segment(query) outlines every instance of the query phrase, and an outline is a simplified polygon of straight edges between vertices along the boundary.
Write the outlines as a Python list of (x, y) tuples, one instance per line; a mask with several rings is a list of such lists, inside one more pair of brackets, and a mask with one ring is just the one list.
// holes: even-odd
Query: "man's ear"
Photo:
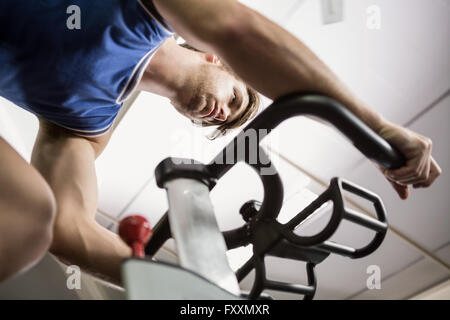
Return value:
[(216, 64), (220, 64), (220, 59), (215, 55), (211, 53), (207, 53), (206, 55), (206, 59), (208, 62)]

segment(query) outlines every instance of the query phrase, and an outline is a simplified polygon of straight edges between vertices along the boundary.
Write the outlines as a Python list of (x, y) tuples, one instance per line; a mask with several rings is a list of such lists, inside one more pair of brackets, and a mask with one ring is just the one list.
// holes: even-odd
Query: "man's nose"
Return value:
[(217, 120), (222, 121), (226, 121), (229, 116), (230, 112), (229, 108), (226, 105), (221, 107), (221, 111), (219, 112), (215, 118)]

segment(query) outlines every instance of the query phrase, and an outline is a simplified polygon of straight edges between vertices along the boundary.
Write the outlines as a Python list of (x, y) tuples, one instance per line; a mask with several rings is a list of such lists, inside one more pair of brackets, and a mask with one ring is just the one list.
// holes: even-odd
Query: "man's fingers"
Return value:
[(400, 168), (392, 170), (380, 169), (402, 199), (408, 198), (409, 194), (409, 190), (408, 186), (411, 185), (415, 188), (429, 187), (434, 182), (440, 174), (441, 170), (431, 155), (432, 149), (432, 142), (429, 138), (422, 136), (407, 129), (396, 126), (387, 125), (384, 130), (380, 135), (394, 145), (403, 153), (407, 160), (406, 164)]
[(439, 167), (432, 157), (423, 159), (421, 165), (412, 166), (412, 164), (408, 164), (406, 167), (392, 171), (384, 171), (384, 173), (390, 182), (395, 182), (396, 184), (404, 187), (408, 185), (413, 185), (414, 188), (418, 188), (427, 187), (431, 185), (435, 179), (439, 176), (440, 172), (440, 168)]
[(398, 169), (392, 170), (387, 170), (386, 173), (389, 177), (396, 181), (399, 181), (400, 179), (404, 179), (417, 176), (420, 172), (420, 169), (422, 164), (420, 161), (421, 159), (408, 160), (405, 166)]
[(395, 170), (389, 170), (379, 167), (382, 172), (391, 184), (401, 199), (407, 199), (410, 193), (408, 185), (412, 185), (415, 188), (426, 188), (433, 184), (436, 179), (438, 178), (442, 171), (432, 156), (428, 156), (420, 159), (420, 163), (410, 161), (406, 166)]
[(408, 198), (409, 194), (409, 190), (408, 186), (404, 186), (392, 181), (390, 181), (391, 184), (395, 190), (398, 194), (401, 199), (405, 200)]
[(431, 159), (431, 172), (437, 174), (436, 178), (440, 175), (442, 174), (442, 170), (438, 164), (432, 156)]
[(392, 170), (386, 170), (385, 173), (387, 176), (393, 179), (397, 179), (401, 177), (407, 176), (412, 174), (412, 169), (411, 163), (407, 163), (407, 165), (398, 169)]
[(396, 180), (399, 183), (404, 185), (413, 184), (418, 184), (427, 182), (429, 180), (431, 163), (431, 159), (427, 159), (420, 167), (415, 170), (412, 174), (408, 176), (402, 177)]
[(433, 158), (432, 158), (430, 162), (429, 176), (427, 180), (413, 185), (414, 188), (424, 188), (428, 187), (432, 184), (433, 184), (435, 180), (439, 177), (442, 172), (441, 168), (439, 166)]
[(426, 181), (419, 183), (413, 185), (414, 188), (425, 188), (431, 186), (434, 182), (440, 175), (442, 172), (442, 170), (437, 163), (433, 158), (431, 158), (430, 167), (430, 171), (428, 179)]
[(432, 156), (431, 158), (432, 143), (430, 139), (422, 137), (424, 138), (420, 140), (421, 148), (421, 152), (411, 156), (407, 162), (406, 166), (398, 169), (389, 171), (388, 175), (395, 180), (404, 183), (411, 183), (418, 182), (421, 180), (426, 180), (429, 174), (429, 166)]
[(420, 159), (420, 162), (412, 161), (408, 163), (405, 167), (395, 170), (387, 171), (387, 176), (392, 180), (404, 185), (411, 184), (416, 184), (427, 181), (429, 177), (430, 171), (431, 157), (425, 157)]

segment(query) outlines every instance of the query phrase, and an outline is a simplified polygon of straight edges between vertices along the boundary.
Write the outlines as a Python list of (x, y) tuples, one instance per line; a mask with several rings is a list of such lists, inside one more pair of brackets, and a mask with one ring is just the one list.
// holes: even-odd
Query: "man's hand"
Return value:
[(380, 169), (395, 189), (401, 199), (407, 199), (409, 195), (409, 190), (408, 185), (412, 185), (415, 188), (420, 188), (429, 187), (436, 179), (440, 175), (442, 171), (438, 164), (431, 155), (432, 147), (432, 141), (428, 138), (400, 126), (395, 125), (391, 123), (387, 123), (381, 127), (378, 133), (386, 140), (396, 147), (399, 151), (403, 153), (407, 160), (405, 167), (394, 170), (388, 170), (381, 168)]

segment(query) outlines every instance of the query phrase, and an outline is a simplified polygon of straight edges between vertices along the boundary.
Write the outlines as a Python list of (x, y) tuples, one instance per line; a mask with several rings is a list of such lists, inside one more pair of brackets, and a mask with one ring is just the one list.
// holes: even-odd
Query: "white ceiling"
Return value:
[[(400, 201), (374, 167), (367, 161), (342, 137), (331, 128), (308, 119), (298, 118), (287, 121), (271, 137), (271, 148), (322, 181), (327, 181), (334, 176), (345, 177), (370, 189), (381, 195), (387, 208), (390, 223), (416, 243), (450, 264), (449, 175), (447, 171), (450, 166), (449, 144), (450, 96), (450, 1), (402, 0), (374, 0), (344, 1), (344, 22), (323, 26), (318, 0), (279, 0), (275, 6), (271, 0), (245, 2), (280, 24), (303, 40), (343, 79), (348, 86), (373, 108), (383, 113), (388, 119), (403, 124), (410, 124), (412, 129), (431, 137), (434, 142), (434, 154), (444, 170), (443, 175), (431, 189), (414, 191), (410, 200)], [(168, 207), (165, 192), (156, 187), (153, 177), (154, 167), (167, 156), (185, 156), (208, 162), (233, 136), (210, 142), (202, 129), (192, 127), (189, 122), (174, 111), (167, 100), (151, 94), (141, 93), (131, 109), (117, 128), (109, 145), (96, 163), (99, 185), (99, 209), (115, 217), (138, 213), (146, 215), (153, 226)], [(393, 232), (389, 232), (385, 241), (378, 251), (365, 259), (353, 260), (333, 256), (317, 267), (319, 288), (316, 296), (323, 299), (368, 298), (407, 298), (449, 277), (448, 271), (424, 257)], [(241, 224), (237, 210), (245, 200), (262, 198), (262, 190), (253, 172), (242, 166), (234, 169), (222, 179), (211, 195), (220, 225), (224, 230)], [(0, 131), (28, 160), (37, 130), (37, 122), (34, 117), (2, 100), (0, 104)], [(315, 191), (320, 189), (298, 170), (272, 154), (284, 180), (286, 192), (285, 216), (292, 215), (316, 196), (306, 186)], [(306, 281), (301, 263), (271, 259), (268, 272), (270, 277), (282, 281)], [(362, 243), (369, 238), (359, 228), (346, 224), (334, 238), (340, 242), (356, 244)], [(383, 280), (381, 290), (365, 290), (366, 266), (375, 264), (381, 267)], [(381, 8), (381, 30), (369, 30), (366, 26), (366, 7), (374, 4)], [(99, 215), (100, 223), (114, 230), (114, 224)], [(293, 298), (293, 295), (279, 295), (283, 298)], [(248, 278), (242, 287), (248, 288)]]

